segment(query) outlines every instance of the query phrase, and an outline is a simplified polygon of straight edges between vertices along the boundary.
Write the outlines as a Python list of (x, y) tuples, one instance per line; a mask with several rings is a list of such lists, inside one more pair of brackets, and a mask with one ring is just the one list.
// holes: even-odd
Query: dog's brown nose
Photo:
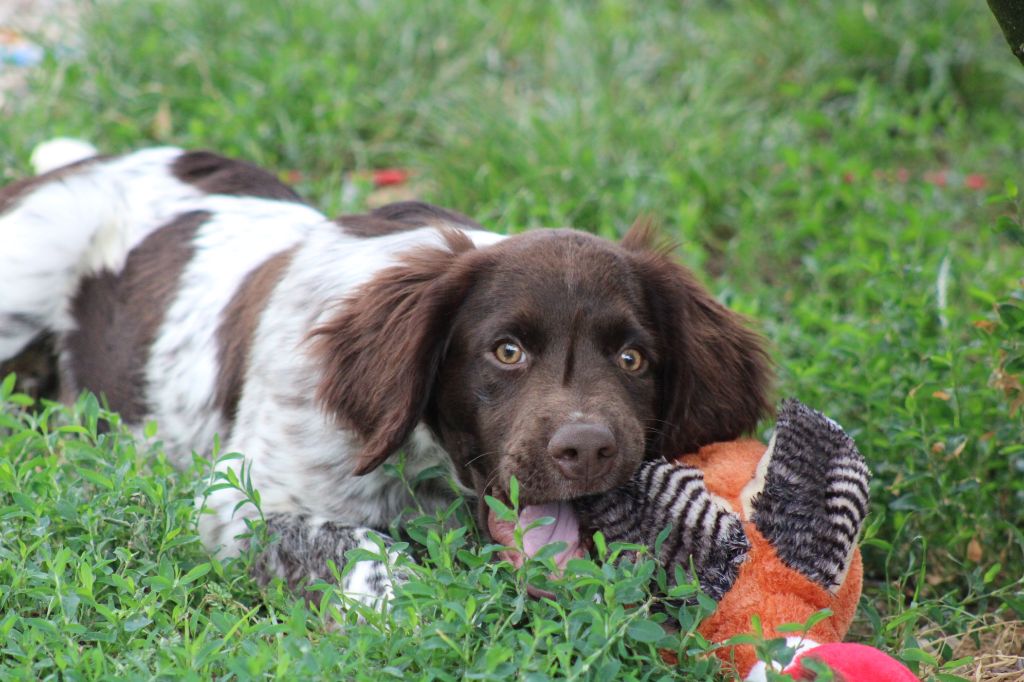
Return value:
[(564, 475), (569, 479), (596, 478), (608, 473), (613, 466), (617, 453), (616, 439), (610, 429), (605, 425), (589, 423), (569, 423), (558, 428), (549, 441), (548, 452)]

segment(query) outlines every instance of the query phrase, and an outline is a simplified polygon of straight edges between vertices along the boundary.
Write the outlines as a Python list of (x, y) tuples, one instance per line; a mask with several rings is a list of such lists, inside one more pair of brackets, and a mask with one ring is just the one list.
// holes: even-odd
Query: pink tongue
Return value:
[(525, 532), (523, 538), (523, 548), (527, 556), (535, 556), (543, 546), (557, 542), (565, 542), (567, 547), (553, 557), (559, 567), (563, 569), (570, 558), (582, 556), (579, 523), (571, 504), (563, 501), (539, 505), (527, 506), (520, 511), (518, 523), (520, 527), (525, 528), (542, 517), (550, 517), (555, 519), (554, 524), (538, 526)]

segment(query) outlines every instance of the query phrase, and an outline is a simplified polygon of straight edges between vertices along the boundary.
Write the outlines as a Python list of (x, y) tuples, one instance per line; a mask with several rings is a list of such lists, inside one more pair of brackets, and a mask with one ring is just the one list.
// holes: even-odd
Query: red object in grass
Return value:
[(968, 174), (965, 178), (965, 186), (970, 189), (975, 190), (983, 190), (987, 185), (987, 177), (981, 174), (973, 173), (975, 174)]
[(795, 660), (784, 672), (796, 679), (813, 679), (813, 674), (803, 668), (802, 661), (809, 659), (818, 660), (826, 664), (837, 674), (837, 678), (849, 682), (920, 682), (918, 678), (904, 665), (892, 657), (873, 647), (855, 643), (828, 643), (810, 649)]
[(929, 183), (938, 187), (943, 188), (948, 185), (948, 173), (945, 169), (937, 171), (929, 171), (924, 174), (924, 180)]
[(372, 179), (375, 186), (380, 187), (399, 185), (405, 183), (409, 177), (409, 171), (399, 168), (386, 168), (372, 171)]

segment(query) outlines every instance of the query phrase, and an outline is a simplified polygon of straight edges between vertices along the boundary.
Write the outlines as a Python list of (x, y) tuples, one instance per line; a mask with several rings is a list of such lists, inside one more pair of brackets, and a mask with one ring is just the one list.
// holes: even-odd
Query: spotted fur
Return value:
[[(364, 528), (355, 528), (303, 515), (276, 513), (267, 516), (265, 520), (270, 543), (257, 555), (252, 568), (253, 575), (261, 585), (266, 585), (272, 578), (280, 577), (290, 585), (306, 587), (305, 597), (311, 601), (318, 601), (321, 594), (307, 588), (319, 581), (333, 582), (332, 567), (341, 575), (341, 587), (345, 597), (378, 609), (393, 594), (393, 582), (404, 577), (403, 571), (395, 566), (397, 555), (389, 549), (393, 542), (387, 535)], [(385, 554), (384, 560), (366, 559), (348, 561), (346, 555), (353, 550), (364, 550), (378, 556)]]

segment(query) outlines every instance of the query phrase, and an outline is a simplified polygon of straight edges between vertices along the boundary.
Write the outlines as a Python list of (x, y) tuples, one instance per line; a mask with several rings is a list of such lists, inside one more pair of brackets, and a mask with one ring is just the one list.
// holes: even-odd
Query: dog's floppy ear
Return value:
[(377, 468), (387, 457), (403, 445), (423, 414), (445, 349), (448, 324), (473, 279), (473, 269), (464, 262), (464, 255), (474, 247), (468, 236), (454, 229), (443, 229), (444, 247), (427, 247), (404, 254), (397, 265), (383, 269), (346, 301), (336, 316), (312, 331), (314, 350), (321, 360), (323, 374), (316, 398), (340, 423), (360, 436), (364, 443), (354, 471), (359, 476)]
[(761, 418), (771, 414), (772, 371), (764, 339), (750, 328), (746, 319), (723, 306), (701, 285), (690, 271), (672, 260), (670, 247), (657, 244), (657, 232), (651, 220), (640, 218), (622, 240), (623, 247), (632, 252), (643, 286), (651, 323), (657, 331), (659, 339), (658, 388), (659, 438), (654, 447), (658, 453), (670, 459), (714, 442), (732, 440), (753, 429)]

